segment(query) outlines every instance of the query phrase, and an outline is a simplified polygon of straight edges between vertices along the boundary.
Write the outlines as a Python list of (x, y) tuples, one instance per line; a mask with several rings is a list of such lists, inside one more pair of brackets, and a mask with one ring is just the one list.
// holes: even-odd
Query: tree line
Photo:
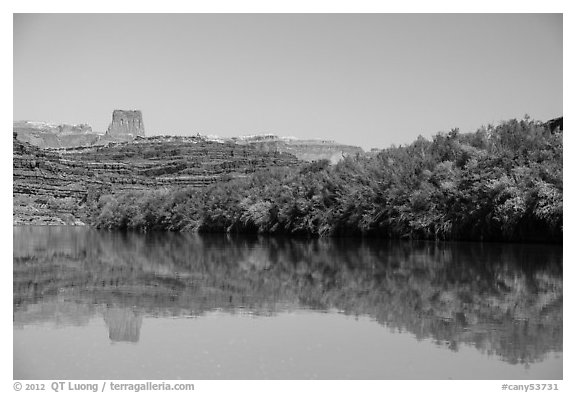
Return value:
[(240, 178), (225, 178), (203, 189), (188, 188), (165, 190), (154, 190), (91, 196), (87, 205), (91, 223), (98, 228), (146, 231), (156, 230), (216, 232), (259, 233), (306, 236), (376, 236), (381, 237), (456, 240), (533, 241), (562, 242), (563, 162), (562, 133), (527, 117), (521, 120), (509, 120), (497, 126), (485, 126), (472, 133), (460, 133), (458, 129), (435, 135), (431, 140), (421, 137), (409, 145), (389, 147), (374, 155), (361, 154), (347, 157), (334, 165), (325, 160), (301, 165), (296, 168), (268, 168)]

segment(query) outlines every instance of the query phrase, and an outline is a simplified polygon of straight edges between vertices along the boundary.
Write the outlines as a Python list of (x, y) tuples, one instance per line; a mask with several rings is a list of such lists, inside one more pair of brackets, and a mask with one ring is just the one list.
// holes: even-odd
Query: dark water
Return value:
[(14, 227), (14, 379), (487, 379), (562, 379), (562, 248), (557, 246), (343, 240), (296, 240), (172, 234), (143, 235), (102, 232), (76, 227)]

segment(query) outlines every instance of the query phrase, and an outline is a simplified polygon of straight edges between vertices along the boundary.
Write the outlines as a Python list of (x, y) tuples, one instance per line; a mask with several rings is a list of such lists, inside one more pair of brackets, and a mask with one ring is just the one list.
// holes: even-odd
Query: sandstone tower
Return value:
[(112, 122), (109, 126), (105, 135), (115, 137), (121, 137), (130, 136), (134, 139), (137, 136), (145, 136), (144, 127), (141, 110), (114, 110), (113, 113)]

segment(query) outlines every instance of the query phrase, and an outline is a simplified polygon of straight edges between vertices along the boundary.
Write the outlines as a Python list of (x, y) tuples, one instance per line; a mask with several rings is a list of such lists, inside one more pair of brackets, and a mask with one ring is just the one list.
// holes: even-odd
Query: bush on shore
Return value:
[(361, 155), (346, 158), (332, 167), (326, 160), (305, 164), (298, 168), (273, 168), (255, 173), (247, 177), (220, 181), (204, 189), (153, 190), (101, 196), (90, 207), (92, 224), (99, 228), (147, 231), (152, 230), (261, 233), (313, 236), (361, 235), (395, 238), (526, 241), (535, 240), (561, 242), (563, 201), (562, 160), (563, 151), (562, 132), (553, 132), (541, 123), (526, 118), (522, 120), (510, 120), (498, 126), (483, 127), (474, 133), (462, 134), (456, 129), (446, 134), (440, 132), (430, 140), (420, 137), (410, 145), (384, 149), (375, 156)]

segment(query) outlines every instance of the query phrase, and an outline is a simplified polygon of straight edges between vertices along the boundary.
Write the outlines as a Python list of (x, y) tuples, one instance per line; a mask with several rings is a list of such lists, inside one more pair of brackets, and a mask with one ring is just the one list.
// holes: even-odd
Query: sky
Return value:
[(266, 133), (303, 138), (328, 139), (369, 149), (410, 143), (420, 135), (426, 137), (458, 127), (462, 132), (472, 132), (481, 126), (528, 115), (537, 120), (546, 120), (563, 115), (563, 35), (563, 14), (15, 14), (13, 42), (13, 119), (62, 123), (89, 123), (95, 132), (105, 132), (115, 109), (141, 109), (147, 135), (218, 135), (226, 137)]

